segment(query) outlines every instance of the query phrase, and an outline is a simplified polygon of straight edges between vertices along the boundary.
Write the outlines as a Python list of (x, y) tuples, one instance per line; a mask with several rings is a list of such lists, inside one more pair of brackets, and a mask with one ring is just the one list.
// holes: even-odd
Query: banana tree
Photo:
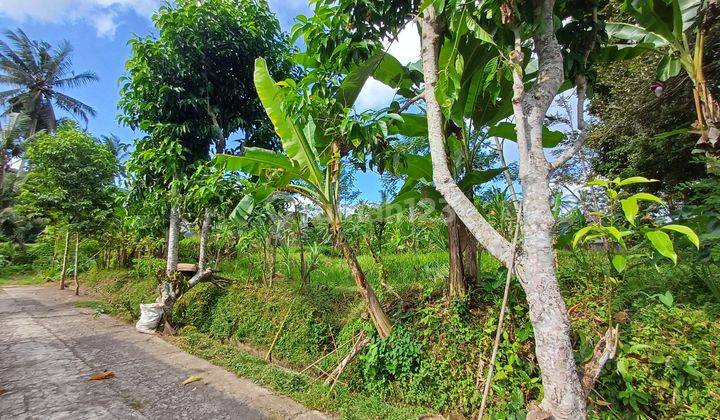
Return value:
[(286, 112), (297, 98), (294, 91), (297, 86), (293, 81), (275, 82), (269, 74), (265, 60), (261, 58), (256, 59), (254, 78), (259, 97), (280, 139), (285, 153), (276, 152), (260, 148), (246, 147), (242, 156), (219, 155), (217, 161), (228, 171), (240, 170), (259, 178), (252, 198), (244, 199), (240, 206), (247, 212), (253, 204), (265, 199), (275, 191), (280, 190), (298, 194), (310, 200), (320, 208), (330, 224), (332, 234), (348, 265), (359, 292), (366, 304), (375, 327), (380, 337), (385, 338), (391, 333), (392, 325), (358, 261), (354, 250), (347, 240), (343, 228), (343, 216), (340, 210), (340, 176), (343, 159), (352, 143), (336, 137), (329, 137), (328, 133), (338, 133), (326, 125), (326, 121), (333, 121), (332, 111), (345, 112), (351, 108), (366, 80), (372, 75), (382, 81), (396, 79), (395, 74), (402, 71), (402, 67), (393, 57), (381, 52), (347, 75), (337, 89), (332, 92), (332, 108), (319, 110), (325, 113), (315, 117), (297, 112), (292, 113)]
[[(694, 102), (697, 119), (694, 127), (700, 136), (696, 146), (710, 155), (717, 156), (720, 152), (720, 105), (708, 89), (703, 69), (704, 65), (705, 43), (708, 30), (720, 20), (720, 8), (715, 0), (625, 0), (624, 10), (636, 20), (638, 24), (618, 23), (607, 23), (606, 28), (608, 35), (611, 39), (626, 41), (637, 49), (654, 50), (664, 54), (657, 68), (657, 79), (662, 82), (684, 71), (692, 82)], [(688, 40), (694, 37), (693, 44)]]

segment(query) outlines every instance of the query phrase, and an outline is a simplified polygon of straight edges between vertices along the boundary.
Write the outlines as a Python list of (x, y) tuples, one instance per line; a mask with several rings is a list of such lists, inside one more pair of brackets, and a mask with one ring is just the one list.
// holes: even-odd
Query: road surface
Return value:
[[(76, 299), (70, 291), (57, 291), (54, 285), (38, 286), (7, 286), (0, 289), (0, 419), (263, 419), (267, 418), (314, 419), (326, 418), (320, 413), (308, 410), (292, 400), (278, 395), (183, 351), (155, 336), (137, 333), (132, 326), (105, 315), (96, 315), (92, 309), (75, 308)], [(115, 378), (91, 382), (88, 377), (106, 370), (113, 371)], [(181, 385), (189, 375), (202, 376), (202, 381)]]

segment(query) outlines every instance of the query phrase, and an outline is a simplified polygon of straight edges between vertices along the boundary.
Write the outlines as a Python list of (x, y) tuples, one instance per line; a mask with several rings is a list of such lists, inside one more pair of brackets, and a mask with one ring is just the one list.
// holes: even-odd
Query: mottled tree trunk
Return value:
[(79, 242), (79, 232), (76, 232), (75, 239), (74, 262), (73, 275), (73, 279), (75, 287), (75, 295), (79, 295), (79, 291), (78, 270), (78, 264)]
[(178, 206), (173, 206), (170, 211), (169, 218), (169, 223), (167, 247), (166, 268), (166, 273), (167, 277), (172, 277), (177, 270), (178, 258), (180, 227), (180, 216)]
[[(537, 2), (536, 17), (543, 22), (543, 29), (533, 40), (539, 63), (539, 76), (531, 92), (526, 93), (522, 71), (514, 71), (514, 87), (513, 108), (516, 119), (524, 215), (522, 229), (524, 239), (523, 252), (516, 271), (525, 292), (536, 342), (536, 353), (545, 392), (540, 407), (543, 413), (532, 413), (563, 419), (585, 419), (585, 399), (573, 355), (569, 332), (569, 321), (565, 305), (560, 293), (555, 272), (552, 233), (554, 221), (551, 213), (548, 180), (551, 169), (542, 149), (542, 129), (544, 117), (563, 79), (563, 65), (561, 52), (554, 35), (553, 20), (553, 0)], [(421, 38), (430, 148), (435, 186), (470, 231), (490, 253), (507, 266), (511, 265), (512, 245), (486, 221), (456, 184), (449, 169), (443, 129), (443, 115), (434, 93), (438, 75), (438, 53), (443, 26), (432, 5), (425, 9), (420, 23), (422, 32)], [(512, 56), (517, 68), (522, 68), (523, 60), (522, 41), (518, 27), (516, 33), (516, 48)]]
[(203, 219), (200, 232), (199, 245), (198, 267), (198, 271), (204, 271), (206, 263), (207, 255), (207, 245), (209, 233), (211, 226), (211, 216), (209, 212), (210, 211), (206, 211)]
[(164, 331), (168, 334), (174, 334), (175, 331), (171, 323), (172, 310), (175, 302), (178, 296), (177, 283), (177, 271), (180, 228), (180, 214), (177, 206), (173, 205), (170, 211), (167, 247), (166, 270), (166, 275), (161, 285), (159, 302), (163, 307)]
[(60, 290), (64, 290), (65, 286), (66, 271), (67, 267), (67, 262), (69, 247), (69, 228), (65, 234), (65, 240), (63, 256), (62, 263), (61, 271), (60, 286)]
[(523, 204), (523, 244), (522, 251), (525, 274), (521, 281), (529, 307), (529, 313), (535, 336), (535, 353), (540, 367), (544, 393), (540, 408), (558, 418), (576, 419), (585, 417), (585, 397), (578, 375), (570, 337), (570, 322), (565, 303), (560, 293), (556, 275), (554, 262), (553, 235), (554, 219), (551, 214), (550, 202), (551, 192), (546, 180), (541, 176), (527, 175), (522, 181), (524, 197)]

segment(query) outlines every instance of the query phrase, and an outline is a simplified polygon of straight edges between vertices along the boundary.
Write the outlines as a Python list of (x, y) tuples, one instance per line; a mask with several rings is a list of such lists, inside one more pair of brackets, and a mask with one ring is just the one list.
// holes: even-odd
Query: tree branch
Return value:
[(440, 41), (441, 25), (433, 5), (424, 10), (420, 23), (422, 32), (421, 41), (421, 53), (425, 85), (425, 100), (427, 107), (428, 134), (433, 170), (433, 180), (436, 188), (472, 234), (490, 253), (506, 265), (510, 265), (513, 253), (510, 243), (489, 224), (478, 211), (470, 199), (461, 191), (450, 172), (443, 130), (443, 118), (441, 109), (434, 92), (438, 76), (438, 58)]
[(551, 162), (551, 171), (554, 171), (563, 165), (573, 157), (583, 146), (588, 136), (588, 126), (584, 119), (584, 109), (587, 86), (587, 81), (585, 76), (579, 73), (576, 77), (577, 111), (577, 116), (578, 136), (574, 143)]
[(425, 99), (425, 92), (422, 92), (410, 99), (409, 99), (399, 108), (398, 112), (399, 114), (407, 110), (415, 103), (422, 99)]

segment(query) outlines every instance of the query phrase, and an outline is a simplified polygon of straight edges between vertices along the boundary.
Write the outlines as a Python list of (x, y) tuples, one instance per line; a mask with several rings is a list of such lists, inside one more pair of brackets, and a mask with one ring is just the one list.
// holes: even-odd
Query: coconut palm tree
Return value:
[(89, 116), (96, 116), (95, 110), (86, 104), (59, 91), (68, 88), (79, 87), (98, 80), (97, 74), (88, 71), (76, 74), (72, 69), (71, 55), (73, 50), (68, 42), (62, 42), (57, 49), (45, 42), (31, 40), (20, 28), (15, 31), (6, 31), (5, 34), (10, 43), (0, 40), (0, 84), (10, 86), (8, 90), (0, 91), (0, 103), (8, 102), (8, 112), (23, 112), (30, 116), (28, 131), (29, 136), (42, 129), (53, 132), (56, 127), (55, 105), (87, 123)]
[(10, 113), (4, 126), (0, 122), (0, 196), (5, 190), (5, 175), (7, 167), (10, 163), (12, 158), (19, 156), (22, 150), (23, 140), (26, 136), (27, 131), (30, 123), (30, 119), (27, 115), (19, 113)]

